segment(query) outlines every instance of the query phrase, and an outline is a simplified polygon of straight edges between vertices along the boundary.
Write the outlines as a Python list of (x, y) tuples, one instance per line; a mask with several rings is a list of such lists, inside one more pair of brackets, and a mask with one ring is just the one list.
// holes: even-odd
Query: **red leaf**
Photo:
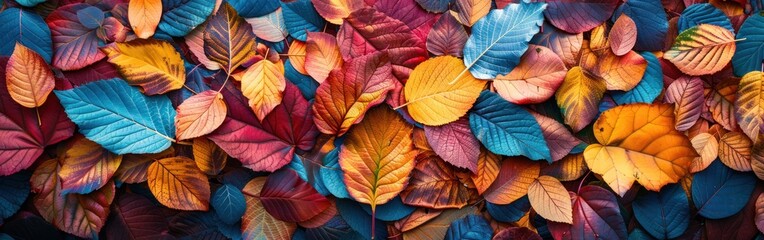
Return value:
[[(9, 94), (4, 77), (0, 77), (0, 114), (0, 136), (4, 137), (0, 144), (0, 176), (10, 175), (32, 165), (43, 152), (45, 147), (67, 139), (73, 135), (74, 125), (68, 118), (55, 95), (51, 94), (45, 104), (35, 109), (25, 108), (14, 101)], [(1, 58), (0, 63), (0, 76), (4, 76), (7, 58)], [(38, 113), (41, 117), (39, 125), (37, 121)]]
[(106, 235), (106, 239), (120, 239), (128, 237), (130, 239), (140, 240), (161, 239), (167, 235), (166, 233), (168, 226), (167, 222), (159, 207), (155, 206), (149, 199), (137, 194), (126, 192), (118, 198), (111, 208), (112, 213), (107, 225), (103, 231)]
[(56, 90), (67, 90), (77, 86), (100, 80), (121, 77), (115, 67), (106, 60), (100, 60), (87, 68), (71, 71), (65, 71), (61, 74), (56, 76)]
[(87, 4), (72, 4), (58, 8), (45, 19), (51, 31), (54, 53), (52, 65), (63, 70), (77, 70), (90, 65), (106, 57), (106, 54), (99, 50), (99, 40), (96, 33), (96, 29), (92, 30), (82, 25), (78, 19), (77, 12), (91, 6)]
[(457, 167), (468, 169), (474, 173), (477, 169), (478, 158), (480, 154), (480, 144), (471, 131), (468, 118), (463, 117), (456, 121), (445, 125), (435, 127), (425, 126), (424, 129), (427, 141), (434, 151), (439, 156), (445, 161)]
[(316, 216), (328, 208), (331, 204), (328, 199), (321, 195), (311, 186), (300, 178), (294, 170), (286, 169), (269, 175), (260, 194), (260, 199), (267, 212), (279, 220), (290, 222), (300, 222), (308, 220)]
[(436, 14), (426, 11), (422, 8), (413, 0), (385, 0), (381, 1), (377, 1), (374, 5), (375, 9), (381, 12), (404, 23), (411, 29), (412, 33), (422, 40), (422, 42), (426, 41), (428, 34), (436, 21), (438, 19)]
[[(294, 85), (287, 83), (284, 93), (283, 101), (260, 123), (252, 110), (248, 105), (248, 101), (235, 86), (229, 84), (221, 91), (229, 111), (225, 120), (219, 128), (210, 134), (208, 138), (213, 141), (231, 156), (240, 160), (243, 165), (256, 171), (274, 171), (282, 167), (290, 162), (296, 149), (309, 150), (313, 145), (318, 132), (313, 122), (313, 116), (309, 104)], [(219, 78), (214, 79), (214, 88), (219, 88), (226, 75), (218, 74)]]
[(371, 53), (380, 51), (387, 52), (393, 67), (393, 74), (401, 81), (405, 80), (414, 67), (428, 58), (425, 43), (412, 33), (410, 28), (400, 21), (371, 8), (363, 8), (351, 13), (342, 25), (337, 35), (338, 43), (343, 57), (346, 61), (358, 57)]
[(597, 186), (585, 186), (580, 189), (578, 196), (576, 193), (570, 192), (571, 198), (573, 202), (573, 224), (568, 224), (553, 222), (549, 222), (549, 229), (555, 239), (566, 239), (570, 238), (579, 239), (627, 239), (627, 229), (620, 211), (619, 205), (615, 196), (609, 191)]

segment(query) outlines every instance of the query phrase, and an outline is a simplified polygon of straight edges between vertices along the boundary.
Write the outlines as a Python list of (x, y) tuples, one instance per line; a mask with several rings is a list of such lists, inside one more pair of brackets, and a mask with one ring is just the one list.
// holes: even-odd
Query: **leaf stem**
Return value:
[(586, 175), (582, 178), (579, 184), (576, 194), (578, 194), (579, 193), (582, 186), (585, 181), (591, 173), (591, 171), (588, 171)]
[(191, 88), (184, 84), (183, 87), (185, 88), (189, 91), (196, 95), (197, 94), (199, 93), (195, 91)]
[(371, 223), (371, 240), (374, 240), (375, 238), (375, 227), (376, 209), (376, 204), (372, 203), (371, 208), (372, 208)]
[(39, 107), (35, 107), (35, 109), (37, 120), (38, 126), (41, 126), (41, 119), (39, 111)]

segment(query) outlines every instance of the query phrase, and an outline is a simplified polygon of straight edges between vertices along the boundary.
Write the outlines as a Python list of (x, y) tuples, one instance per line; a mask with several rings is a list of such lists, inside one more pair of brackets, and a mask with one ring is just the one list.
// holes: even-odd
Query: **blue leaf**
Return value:
[(0, 221), (13, 215), (18, 211), (28, 196), (30, 191), (30, 184), (29, 182), (31, 175), (29, 171), (24, 171), (8, 176), (0, 177), (0, 202)]
[(302, 95), (309, 101), (314, 99), (316, 90), (319, 85), (314, 79), (307, 75), (304, 75), (300, 73), (294, 68), (289, 59), (287, 59), (284, 64), (285, 68), (285, 78), (298, 87)]
[(647, 62), (647, 68), (643, 77), (640, 81), (638, 85), (628, 92), (618, 91), (614, 91), (611, 95), (614, 101), (620, 105), (634, 103), (652, 103), (663, 90), (663, 74), (659, 59), (653, 54), (649, 52), (643, 52), (641, 54)]
[(297, 0), (289, 3), (283, 2), (281, 4), (283, 11), (283, 16), (287, 30), (291, 35), (293, 37), (301, 41), (306, 41), (307, 36), (307, 32), (318, 32), (322, 30), (326, 23), (324, 19), (317, 13), (311, 1), (309, 0)]
[(28, 7), (32, 7), (40, 3), (42, 3), (46, 1), (47, 0), (14, 0), (18, 3), (23, 6)]
[(217, 239), (228, 239), (219, 229), (220, 221), (215, 214), (211, 212), (189, 211), (181, 211), (172, 217), (169, 223), (169, 229), (172, 234), (179, 239), (184, 240), (206, 239), (210, 240)]
[(226, 184), (216, 190), (211, 200), (211, 204), (220, 220), (228, 224), (234, 224), (242, 218), (246, 208), (246, 204), (244, 196), (240, 189), (232, 185)]
[(677, 27), (678, 25), (678, 33), (700, 24), (710, 24), (723, 27), (734, 33), (735, 31), (728, 17), (720, 10), (709, 3), (698, 3), (689, 6), (683, 11), (678, 20)]
[(488, 91), (483, 91), (473, 107), (473, 112), (469, 113), (470, 126), (473, 133), (491, 152), (502, 155), (509, 156), (515, 156), (522, 155), (534, 160), (545, 159), (551, 163), (552, 160), (550, 151), (543, 137), (541, 129), (534, 117), (528, 111), (521, 107), (511, 103), (505, 100), (495, 93)]
[[(337, 199), (337, 203), (336, 205), (339, 213), (348, 225), (354, 230), (362, 235), (366, 239), (371, 239), (371, 216), (362, 209), (359, 203), (352, 200), (342, 199)], [(376, 230), (374, 235), (375, 239), (386, 239), (388, 235), (386, 224), (382, 221), (375, 221), (375, 226)]]
[(614, 13), (612, 18), (614, 22), (622, 13), (632, 18), (636, 24), (637, 28), (637, 41), (633, 49), (643, 51), (659, 51), (663, 49), (664, 45), (664, 39), (666, 38), (668, 30), (668, 24), (667, 17), (660, 0), (629, 0), (622, 4)]
[(655, 238), (653, 238), (647, 233), (643, 230), (638, 228), (635, 228), (629, 235), (628, 240), (652, 240)]
[[(228, 0), (228, 2), (238, 13), (242, 17), (247, 18), (260, 17), (270, 13), (277, 10), (281, 6), (280, 1), (276, 0)], [(207, 0), (205, 1), (211, 1)]]
[(230, 224), (221, 224), (223, 223), (218, 224), (218, 231), (224, 235), (231, 240), (238, 240), (242, 239), (242, 235), (240, 222), (236, 222), (238, 223)]
[(528, 197), (525, 196), (509, 204), (503, 205), (494, 204), (486, 201), (486, 207), (488, 211), (492, 218), (498, 221), (510, 223), (519, 221), (531, 207)]
[(139, 90), (130, 86), (122, 79), (115, 78), (108, 80), (103, 80), (90, 83), (68, 90), (55, 92), (69, 117), (79, 127), (79, 131), (89, 139), (101, 145), (108, 150), (117, 154), (136, 153), (158, 153), (168, 148), (174, 140), (175, 136), (174, 120), (176, 112), (167, 96), (145, 96)]
[(225, 184), (229, 184), (234, 186), (239, 189), (243, 189), (248, 182), (256, 176), (251, 170), (243, 168), (236, 168), (227, 172), (221, 176), (221, 182)]
[(96, 7), (88, 6), (88, 7), (81, 9), (77, 11), (77, 16), (80, 23), (84, 26), (90, 29), (95, 29), (100, 27), (104, 19), (104, 15), (103, 11)]
[(0, 13), (0, 30), (4, 33), (0, 35), (0, 55), (5, 56), (10, 56), (14, 49), (16, 41), (36, 52), (48, 63), (51, 63), (52, 53), (52, 48), (51, 33), (49, 28), (45, 21), (38, 15), (33, 12), (16, 8), (8, 8)]
[(215, 1), (209, 0), (162, 0), (163, 13), (158, 28), (163, 31), (172, 36), (179, 37), (186, 35), (196, 27), (204, 22), (211, 13), (215, 5)]
[(348, 195), (347, 189), (344, 183), (344, 179), (343, 172), (338, 163), (339, 159), (339, 148), (335, 148), (335, 149), (331, 151), (324, 157), (323, 162), (324, 167), (320, 168), (319, 174), (325, 186), (329, 192), (333, 195), (338, 198), (349, 198), (349, 193)]
[(756, 185), (757, 179), (753, 174), (734, 171), (726, 166), (717, 159), (707, 169), (695, 174), (692, 181), (691, 193), (694, 204), (698, 210), (698, 214), (707, 218), (714, 219), (719, 219), (731, 216), (740, 211), (747, 203)]
[(493, 234), (493, 230), (486, 220), (482, 217), (477, 215), (469, 215), (452, 223), (451, 224), (446, 234), (445, 239), (450, 240), (460, 240), (465, 239), (476, 240), (491, 239)]
[(445, 11), (448, 10), (449, 5), (454, 1), (452, 0), (416, 0), (417, 3), (424, 9), (430, 12), (440, 13)]
[[(305, 236), (301, 239), (320, 240), (329, 240), (338, 239), (349, 240), (364, 239), (360, 234), (353, 230), (345, 221), (341, 216), (335, 216), (323, 225), (319, 227), (315, 228), (309, 228), (304, 231)], [(299, 239), (301, 238), (292, 238), (295, 239)]]
[(528, 43), (538, 31), (544, 19), (542, 13), (546, 7), (546, 3), (533, 3), (509, 4), (503, 9), (491, 10), (489, 14), (475, 23), (472, 28), (472, 32), (463, 50), (464, 62), (474, 77), (481, 79), (492, 79), (501, 74), (508, 74), (519, 62), (521, 57), (528, 48)]
[(762, 70), (762, 62), (764, 59), (764, 30), (764, 16), (757, 14), (753, 14), (745, 20), (738, 33), (737, 38), (746, 40), (736, 42), (736, 50), (732, 59), (734, 74), (739, 77), (744, 75), (749, 72)]
[(633, 203), (634, 214), (638, 222), (653, 236), (660, 239), (665, 239), (676, 238), (683, 234), (689, 225), (690, 217), (690, 210), (687, 196), (682, 188), (680, 184), (673, 184), (664, 187), (659, 193), (649, 191), (644, 194), (638, 196)]
[(306, 169), (302, 161), (301, 157), (297, 154), (295, 153), (292, 158), (292, 159), (289, 164), (288, 167), (296, 172), (299, 177), (304, 181), (308, 182), (308, 177)]
[[(400, 196), (397, 196), (388, 202), (382, 205), (378, 205), (377, 208), (376, 219), (384, 221), (396, 221), (401, 219), (407, 216), (413, 212), (417, 208), (403, 204)], [(371, 214), (371, 206), (363, 204), (362, 206), (364, 210), (369, 214)]]

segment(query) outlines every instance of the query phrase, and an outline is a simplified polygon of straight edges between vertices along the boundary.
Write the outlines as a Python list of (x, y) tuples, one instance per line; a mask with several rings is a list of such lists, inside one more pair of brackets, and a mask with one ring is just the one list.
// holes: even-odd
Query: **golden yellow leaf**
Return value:
[(597, 79), (580, 67), (576, 66), (569, 70), (562, 84), (558, 89), (556, 95), (556, 101), (563, 115), (565, 123), (569, 126), (576, 132), (578, 132), (591, 122), (599, 111), (598, 106), (606, 90), (605, 83)]
[(739, 171), (752, 171), (751, 162), (751, 154), (752, 142), (747, 136), (739, 132), (729, 132), (720, 137), (719, 144), (718, 156), (721, 162), (733, 169)]
[(127, 81), (131, 85), (135, 85), (140, 86), (143, 92), (148, 95), (162, 94), (172, 90), (180, 89), (186, 81), (186, 74), (183, 60), (180, 55), (170, 43), (154, 39), (148, 40), (138, 40), (122, 43), (112, 43), (101, 49), (108, 55), (108, 61), (116, 66), (120, 73)]
[(530, 185), (539, 175), (540, 171), (540, 164), (525, 157), (509, 157), (502, 160), (498, 176), (490, 186), (483, 194), (487, 201), (494, 204), (508, 204), (525, 196)]
[(52, 72), (43, 58), (37, 53), (17, 42), (12, 54), (8, 61), (5, 71), (6, 82), (8, 93), (14, 101), (27, 108), (34, 108), (43, 105), (47, 98), (54, 88), (55, 82)]
[(560, 181), (553, 177), (549, 176), (540, 176), (532, 182), (528, 188), (528, 198), (534, 210), (541, 216), (548, 220), (558, 222), (572, 224), (573, 219), (572, 204), (569, 193), (565, 188)]
[(134, 31), (137, 37), (145, 39), (151, 37), (155, 32), (158, 25), (161, 19), (163, 7), (162, 4), (162, 0), (130, 0), (128, 6), (128, 20)]
[(590, 35), (589, 47), (596, 55), (600, 55), (609, 49), (610, 44), (607, 38), (607, 25), (608, 24), (604, 23), (591, 30)]
[(486, 82), (476, 79), (470, 74), (464, 73), (465, 67), (463, 61), (451, 56), (442, 56), (430, 59), (418, 65), (412, 72), (404, 88), (404, 94), (407, 102), (408, 110), (413, 119), (425, 125), (438, 126), (452, 122), (465, 115), (472, 106), (479, 96)]
[(594, 125), (593, 129), (595, 137), (600, 144), (590, 144), (584, 152), (585, 161), (593, 172), (602, 175), (603, 180), (617, 193), (622, 196), (630, 189), (634, 181), (637, 181), (648, 190), (658, 191), (667, 184), (677, 182), (688, 173), (692, 160), (698, 156), (687, 137), (674, 128), (673, 105), (661, 104), (652, 105), (640, 103), (618, 106), (602, 113)]
[(409, 176), (415, 165), (415, 158), (418, 152), (414, 150), (412, 138), (413, 127), (394, 111), (385, 106), (381, 106), (373, 109), (366, 113), (364, 120), (359, 124), (351, 128), (341, 148), (339, 156), (339, 163), (344, 173), (344, 180), (349, 194), (358, 202), (370, 204), (373, 212), (377, 205), (384, 204), (399, 194), (407, 184)]
[(193, 151), (193, 156), (197, 166), (200, 170), (206, 174), (211, 175), (216, 175), (220, 173), (225, 166), (227, 162), (228, 156), (223, 150), (212, 141), (206, 138), (195, 138), (192, 145)]
[(609, 51), (604, 51), (603, 55), (598, 57), (597, 60), (596, 75), (605, 81), (608, 90), (614, 90), (629, 91), (639, 84), (647, 68), (647, 61), (639, 54), (633, 51), (630, 51), (620, 57)]
[(562, 181), (571, 181), (577, 179), (585, 175), (589, 169), (586, 165), (584, 159), (583, 154), (570, 154), (558, 161), (556, 161), (549, 165), (545, 166), (541, 169), (541, 175), (546, 175), (554, 177)]
[(293, 40), (289, 47), (288, 54), (288, 58), (290, 62), (296, 71), (304, 75), (309, 75), (305, 67), (306, 56), (307, 48), (306, 50), (307, 45), (306, 43), (298, 40)]
[(477, 189), (479, 194), (483, 194), (490, 186), (497, 177), (499, 173), (499, 166), (500, 156), (496, 155), (484, 148), (482, 148), (478, 159), (476, 172), (472, 176), (472, 180), (475, 185)]
[(690, 171), (693, 173), (699, 172), (703, 170), (709, 166), (718, 156), (719, 144), (718, 140), (715, 137), (708, 133), (700, 133), (691, 139), (691, 143), (697, 152), (700, 156), (694, 159), (691, 165)]
[(241, 82), (242, 94), (249, 99), (249, 104), (255, 113), (260, 121), (277, 106), (281, 103), (286, 85), (286, 81), (284, 75), (284, 68), (281, 62), (276, 63), (266, 60), (262, 60), (249, 67), (243, 75)]
[(148, 169), (148, 185), (150, 190), (160, 203), (170, 208), (181, 210), (196, 210), (207, 211), (209, 208), (210, 190), (210, 186), (206, 176), (197, 168), (193, 160), (185, 157), (171, 157), (158, 160), (151, 164)]
[(734, 103), (735, 109), (735, 116), (738, 124), (744, 133), (751, 139), (758, 139), (764, 127), (764, 72), (758, 71), (754, 71), (748, 73), (743, 76), (739, 83), (735, 101)]

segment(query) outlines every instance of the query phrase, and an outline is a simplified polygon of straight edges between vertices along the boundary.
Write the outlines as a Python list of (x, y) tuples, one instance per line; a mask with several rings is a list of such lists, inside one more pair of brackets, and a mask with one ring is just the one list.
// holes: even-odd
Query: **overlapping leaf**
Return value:
[(671, 49), (665, 53), (664, 58), (670, 61), (686, 74), (696, 76), (716, 73), (729, 63), (736, 48), (734, 34), (723, 27), (707, 24), (701, 24), (683, 31), (678, 35)]
[(30, 108), (40, 107), (44, 104), (54, 87), (55, 81), (52, 73), (44, 59), (37, 53), (23, 45), (17, 43), (11, 56), (8, 60), (5, 73), (6, 83), (10, 95), (16, 102), (25, 107)]
[(149, 188), (159, 202), (168, 207), (181, 210), (198, 210), (205, 211), (209, 209), (210, 191), (210, 186), (206, 179), (206, 177), (196, 166), (193, 160), (185, 157), (172, 157), (158, 160), (151, 164), (148, 169), (148, 182)]
[(186, 81), (186, 77), (184, 63), (179, 54), (171, 44), (167, 42), (156, 40), (137, 40), (124, 43), (114, 43), (101, 49), (109, 56), (109, 62), (116, 65), (121, 75), (126, 79), (129, 84), (140, 86), (143, 92), (148, 95), (162, 94), (172, 90), (180, 89)]
[(162, 17), (163, 0), (130, 0), (128, 7), (128, 19), (137, 37), (145, 39), (150, 37), (155, 34), (156, 29), (159, 24)]
[(467, 188), (458, 175), (469, 175), (469, 172), (461, 171), (447, 164), (440, 158), (430, 153), (423, 153), (417, 156), (416, 166), (412, 172), (408, 184), (401, 194), (404, 203), (410, 205), (437, 209), (452, 208), (461, 208), (468, 204), (476, 196), (476, 190)]
[(203, 32), (203, 43), (204, 54), (211, 60), (217, 63), (226, 71), (230, 73), (244, 62), (248, 60), (254, 56), (255, 42), (255, 36), (250, 26), (237, 12), (230, 4), (224, 2), (213, 16), (209, 19)]

